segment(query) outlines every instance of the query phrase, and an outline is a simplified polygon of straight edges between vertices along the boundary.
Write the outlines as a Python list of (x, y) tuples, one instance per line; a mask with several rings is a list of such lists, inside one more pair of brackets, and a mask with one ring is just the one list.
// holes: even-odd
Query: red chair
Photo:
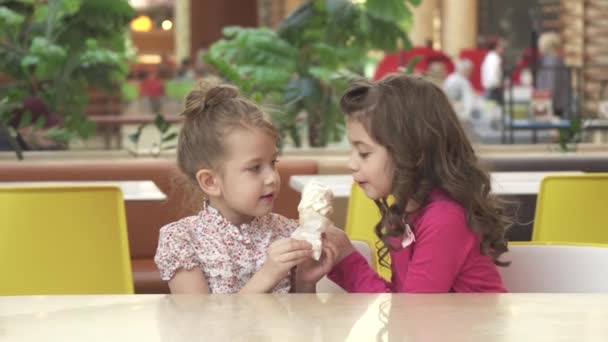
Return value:
[(449, 74), (453, 72), (455, 67), (450, 58), (442, 52), (426, 47), (414, 47), (412, 49), (395, 53), (387, 53), (378, 65), (378, 66), (374, 75), (374, 80), (379, 80), (387, 74), (398, 71), (400, 67), (406, 67), (409, 61), (416, 56), (420, 56), (421, 60), (417, 62), (413, 70), (418, 73), (422, 73), (426, 71), (429, 65), (434, 62), (440, 62), (445, 65), (447, 73)]

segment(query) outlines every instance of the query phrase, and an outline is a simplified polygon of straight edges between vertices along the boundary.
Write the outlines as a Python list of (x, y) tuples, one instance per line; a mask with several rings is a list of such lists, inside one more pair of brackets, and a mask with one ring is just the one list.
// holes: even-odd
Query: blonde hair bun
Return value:
[(238, 97), (239, 91), (236, 87), (229, 85), (224, 84), (211, 87), (205, 94), (203, 104), (205, 108), (209, 108), (214, 107), (222, 103)]
[(231, 85), (217, 83), (219, 82), (202, 81), (195, 90), (191, 91), (188, 95), (185, 102), (185, 109), (182, 115), (187, 116), (192, 116), (219, 105), (225, 102), (238, 97), (239, 95), (239, 89)]

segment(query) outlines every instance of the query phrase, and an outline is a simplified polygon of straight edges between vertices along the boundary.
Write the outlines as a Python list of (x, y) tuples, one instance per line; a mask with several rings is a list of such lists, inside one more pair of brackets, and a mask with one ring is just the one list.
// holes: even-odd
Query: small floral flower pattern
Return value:
[[(188, 217), (161, 227), (158, 247), (155, 257), (156, 264), (160, 271), (162, 279), (166, 281), (170, 280), (178, 269), (190, 270), (196, 267), (200, 267), (208, 283), (211, 293), (237, 293), (262, 266), (266, 259), (266, 252), (271, 243), (282, 238), (288, 238), (297, 227), (297, 222), (277, 214), (271, 213), (254, 219), (251, 223), (238, 226), (232, 224), (223, 217), (216, 209), (208, 205), (197, 215)], [(289, 277), (285, 277), (275, 287), (272, 292), (281, 293), (289, 292), (291, 286)]]

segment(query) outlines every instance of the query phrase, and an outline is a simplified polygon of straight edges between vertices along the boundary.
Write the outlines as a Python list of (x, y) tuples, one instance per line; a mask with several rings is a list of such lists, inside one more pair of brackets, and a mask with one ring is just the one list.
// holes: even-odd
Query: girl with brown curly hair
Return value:
[(355, 250), (342, 230), (335, 228), (326, 231), (328, 241), (337, 251), (337, 257), (329, 278), (349, 292), (415, 292), (436, 293), (459, 292), (506, 292), (496, 266), (505, 264), (498, 257), (508, 249), (504, 236), (510, 221), (505, 215), (502, 203), (491, 194), (491, 185), (488, 173), (483, 170), (447, 98), (440, 88), (423, 78), (392, 73), (378, 82), (362, 80), (353, 83), (341, 98), (341, 107), (345, 114), (348, 139), (353, 147), (349, 164), (354, 180), (377, 205), (381, 213), (381, 219), (374, 229), (380, 240), (378, 255), (382, 265), (388, 267), (390, 254), (391, 281), (387, 282), (379, 276)]

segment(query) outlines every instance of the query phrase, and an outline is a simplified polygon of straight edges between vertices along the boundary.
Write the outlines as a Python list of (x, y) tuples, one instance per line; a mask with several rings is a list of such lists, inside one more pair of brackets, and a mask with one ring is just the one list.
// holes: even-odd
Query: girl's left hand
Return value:
[(324, 276), (331, 271), (335, 263), (338, 252), (336, 246), (328, 240), (324, 238), (323, 241), (323, 251), (319, 262), (311, 258), (311, 259), (301, 263), (297, 266), (295, 279), (296, 281), (296, 288), (298, 292), (312, 292), (314, 289), (317, 282)]

